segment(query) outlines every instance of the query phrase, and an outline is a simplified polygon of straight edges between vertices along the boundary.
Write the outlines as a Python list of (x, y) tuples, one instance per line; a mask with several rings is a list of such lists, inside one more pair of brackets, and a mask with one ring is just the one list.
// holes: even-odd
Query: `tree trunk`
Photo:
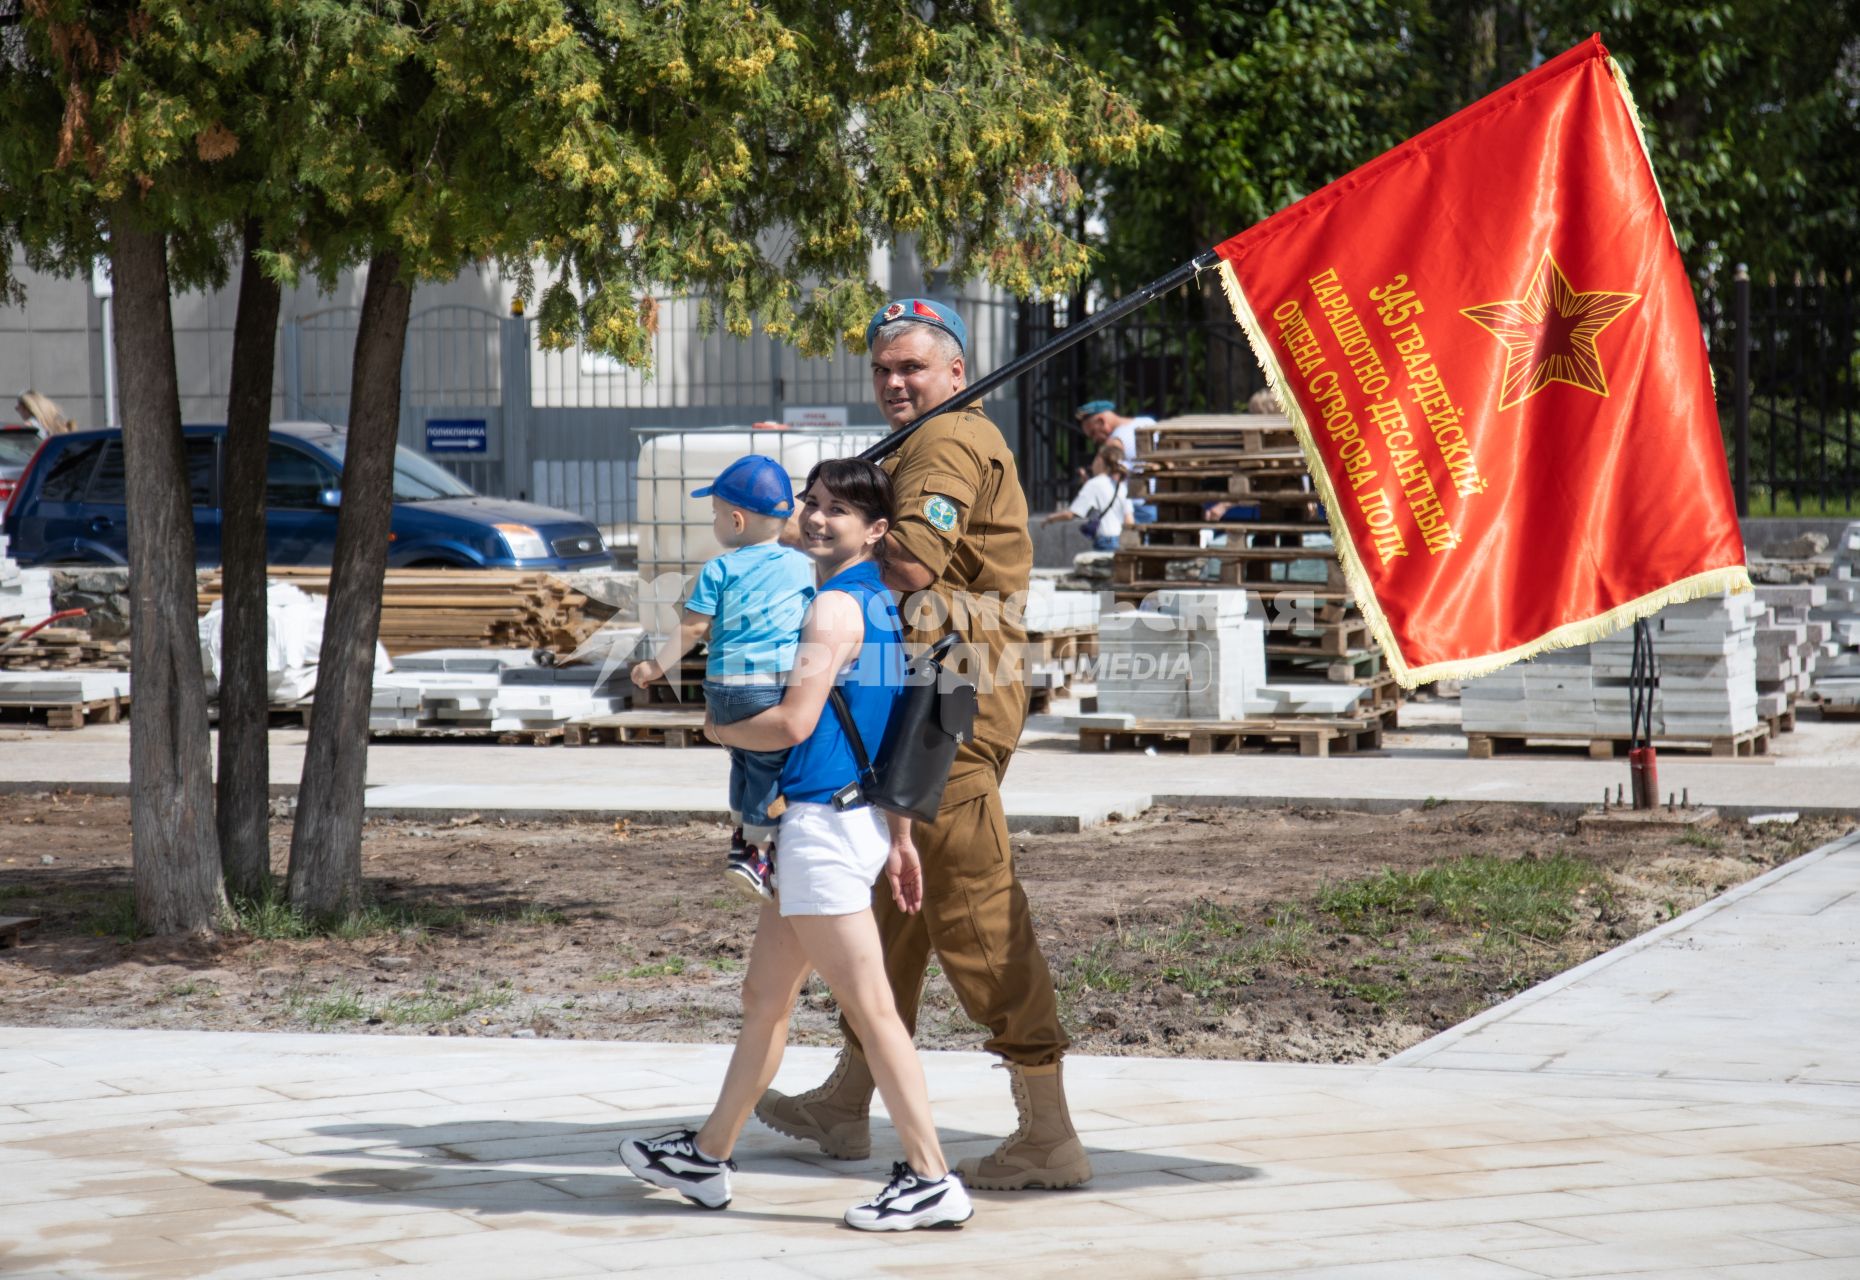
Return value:
[(359, 906), (368, 717), (392, 512), (393, 461), (398, 429), (403, 355), (411, 301), (411, 286), (399, 279), (398, 255), (384, 252), (370, 262), (356, 342), (341, 507), (319, 666), (316, 708), (305, 759), (289, 865), (289, 894), (292, 905), (312, 917), (331, 918)]
[(164, 237), (140, 227), (132, 196), (113, 205), (109, 219), (116, 325), (114, 342), (119, 378), (126, 474), (132, 655), (131, 781), (133, 870), (138, 923), (159, 935), (213, 928), (225, 903), (213, 817), (208, 718), (198, 639), (194, 528), (181, 424)]
[(234, 338), (222, 486), (223, 601), (217, 825), (226, 884), (233, 894), (249, 899), (261, 899), (270, 891), (266, 537), (265, 486), (277, 322), (281, 304), (280, 287), (262, 273), (256, 255), (261, 243), (260, 225), (254, 219), (245, 226), (243, 263)]

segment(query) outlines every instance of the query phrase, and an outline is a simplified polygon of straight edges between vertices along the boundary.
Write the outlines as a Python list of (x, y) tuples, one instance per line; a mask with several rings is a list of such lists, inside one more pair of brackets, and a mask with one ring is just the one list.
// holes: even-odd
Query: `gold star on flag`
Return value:
[(1494, 334), (1505, 345), (1507, 354), (1499, 409), (1504, 410), (1523, 402), (1552, 382), (1563, 382), (1608, 397), (1606, 377), (1595, 344), (1601, 331), (1641, 297), (1631, 292), (1576, 292), (1547, 249), (1531, 286), (1523, 298), (1465, 308), (1462, 313)]

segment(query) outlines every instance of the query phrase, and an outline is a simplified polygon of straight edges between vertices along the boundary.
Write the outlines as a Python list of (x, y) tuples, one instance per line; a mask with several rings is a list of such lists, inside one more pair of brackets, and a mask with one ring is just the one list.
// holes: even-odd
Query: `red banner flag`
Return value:
[(1401, 684), (1481, 674), (1546, 649), (1588, 642), (1676, 601), (1749, 586), (1698, 312), (1624, 83), (1595, 37), (1218, 247), (1227, 293), (1296, 429), (1327, 511), (1348, 583)]

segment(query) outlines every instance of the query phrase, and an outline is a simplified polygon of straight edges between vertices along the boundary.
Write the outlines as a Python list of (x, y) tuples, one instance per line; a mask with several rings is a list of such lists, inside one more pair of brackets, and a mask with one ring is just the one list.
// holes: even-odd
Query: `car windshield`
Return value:
[(21, 430), (0, 430), (0, 466), (22, 466), (29, 462), (39, 446), (41, 438), (35, 431)]
[[(397, 502), (417, 502), (445, 498), (475, 496), (475, 491), (455, 476), (429, 460), (403, 447), (396, 448), (393, 484), (393, 500)], [(343, 459), (346, 436), (339, 434), (316, 439), (315, 443), (339, 462)]]

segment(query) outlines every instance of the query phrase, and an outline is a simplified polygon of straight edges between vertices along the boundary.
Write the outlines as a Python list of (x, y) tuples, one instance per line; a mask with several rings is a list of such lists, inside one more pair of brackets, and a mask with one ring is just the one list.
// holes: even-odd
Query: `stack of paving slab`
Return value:
[(1027, 641), (1024, 677), (1036, 708), (1047, 705), (1040, 698), (1060, 695), (1081, 678), (1090, 680), (1097, 647), (1097, 629), (1104, 599), (1097, 591), (1060, 589), (1053, 577), (1035, 577), (1030, 583), (1022, 616)]
[(28, 707), (41, 710), (63, 707), (75, 709), (114, 699), (127, 699), (130, 691), (130, 677), (128, 672), (86, 670), (0, 670), (0, 707)]
[(1035, 577), (1030, 581), (1024, 613), (1024, 629), (1031, 633), (1046, 633), (1095, 628), (1102, 612), (1102, 597), (1099, 591), (1060, 589), (1053, 577)]
[(1793, 727), (1792, 715), (1799, 699), (1810, 691), (1832, 629), (1831, 624), (1812, 615), (1826, 603), (1827, 588), (1821, 584), (1756, 585), (1755, 594), (1768, 613), (1759, 620), (1756, 636), (1756, 681), (1759, 717)]
[(54, 611), (52, 601), (52, 576), (49, 570), (24, 569), (6, 554), (6, 539), (0, 535), (0, 619), (21, 619), (30, 623), (42, 620)]
[[(1663, 608), (1651, 622), (1659, 677), (1654, 699), (1652, 731), (1657, 738), (1684, 739), (1733, 737), (1759, 724), (1756, 680), (1758, 622), (1768, 612), (1753, 593), (1722, 594)], [(1548, 652), (1497, 673), (1463, 682), (1461, 694), (1462, 728), (1469, 733), (1516, 735), (1626, 736), (1630, 727), (1630, 680), (1634, 631), (1630, 626), (1590, 645)]]
[(395, 660), (395, 671), (375, 679), (370, 716), (370, 732), (388, 733), (438, 729), (495, 732), (531, 732), (559, 728), (574, 720), (619, 713), (629, 707), (627, 673), (624, 666), (588, 665), (538, 667), (530, 650), (450, 649), (403, 655)]
[(1311, 714), (1332, 716), (1347, 714), (1366, 691), (1361, 687), (1315, 682), (1267, 682), (1264, 613), (1250, 592), (1230, 589), (1160, 590), (1151, 595), (1147, 609), (1124, 608), (1105, 612), (1099, 619), (1097, 675), (1098, 714), (1084, 722), (1085, 727), (1103, 727), (1136, 720), (1198, 720), (1215, 722)]
[(1848, 524), (1833, 547), (1833, 562), (1830, 573), (1817, 581), (1826, 595), (1811, 610), (1813, 620), (1829, 626), (1814, 676), (1813, 689), (1826, 712), (1860, 714), (1860, 523)]

